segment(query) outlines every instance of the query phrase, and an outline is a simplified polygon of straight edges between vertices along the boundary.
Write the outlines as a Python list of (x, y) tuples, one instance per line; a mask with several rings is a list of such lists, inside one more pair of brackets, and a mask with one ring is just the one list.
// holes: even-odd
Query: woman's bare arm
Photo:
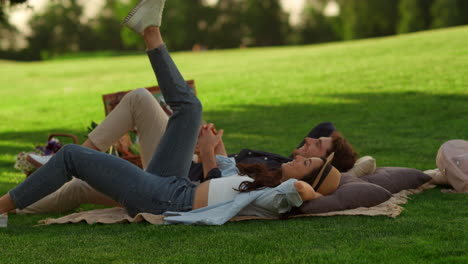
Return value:
[(200, 135), (198, 141), (199, 151), (199, 155), (203, 163), (203, 174), (206, 179), (208, 172), (212, 170), (213, 168), (217, 168), (216, 157), (215, 158), (216, 152), (215, 150), (222, 136), (222, 130), (216, 134), (211, 128), (207, 127), (200, 130)]
[(323, 195), (315, 191), (311, 185), (306, 182), (302, 181), (295, 181), (294, 183), (294, 187), (295, 187), (300, 196), (303, 201), (307, 201), (315, 199), (319, 197), (323, 196)]

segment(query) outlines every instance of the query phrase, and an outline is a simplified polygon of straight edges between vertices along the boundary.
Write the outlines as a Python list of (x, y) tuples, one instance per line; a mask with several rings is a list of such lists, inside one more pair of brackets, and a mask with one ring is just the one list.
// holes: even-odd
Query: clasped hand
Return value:
[(224, 130), (220, 129), (222, 130), (217, 131), (213, 123), (209, 123), (202, 126), (199, 133), (197, 147), (197, 151), (202, 152), (211, 151), (215, 151), (216, 153), (215, 149), (219, 146), (222, 145), (222, 138), (224, 131)]

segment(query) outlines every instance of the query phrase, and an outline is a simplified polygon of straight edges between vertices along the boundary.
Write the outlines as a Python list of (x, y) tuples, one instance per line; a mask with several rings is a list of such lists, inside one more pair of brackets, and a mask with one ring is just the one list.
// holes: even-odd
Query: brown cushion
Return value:
[(392, 196), (390, 192), (383, 188), (377, 185), (369, 183), (358, 178), (351, 177), (351, 174), (343, 173), (338, 189), (333, 193), (329, 195), (320, 197), (313, 200), (304, 202), (299, 209), (300, 213), (308, 214), (313, 213), (321, 213), (335, 211), (358, 208), (359, 207), (369, 207), (377, 205), (387, 200)]
[(431, 177), (416, 169), (409, 168), (395, 167), (381, 167), (376, 169), (377, 170), (373, 173), (359, 178), (371, 183), (376, 184), (386, 189), (392, 193), (396, 193), (402, 190), (407, 189), (411, 189), (416, 188), (420, 186), (431, 179)]

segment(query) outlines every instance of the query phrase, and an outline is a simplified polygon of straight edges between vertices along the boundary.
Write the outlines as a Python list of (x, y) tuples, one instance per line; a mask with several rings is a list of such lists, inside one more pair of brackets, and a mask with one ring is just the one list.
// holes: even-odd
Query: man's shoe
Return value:
[(141, 0), (137, 6), (128, 14), (123, 23), (125, 25), (137, 33), (143, 35), (144, 30), (150, 26), (161, 26), (161, 19), (164, 6), (166, 0)]
[(34, 167), (39, 168), (41, 167), (51, 159), (53, 155), (43, 156), (38, 155), (34, 154), (29, 154), (26, 158), (28, 162), (32, 164)]

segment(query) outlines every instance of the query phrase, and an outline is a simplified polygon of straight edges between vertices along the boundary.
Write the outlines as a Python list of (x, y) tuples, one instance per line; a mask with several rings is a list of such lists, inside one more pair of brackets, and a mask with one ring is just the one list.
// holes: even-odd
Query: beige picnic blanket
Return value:
[[(77, 223), (83, 221), (89, 224), (97, 224), (95, 223), (107, 224), (131, 222), (147, 222), (153, 224), (164, 224), (164, 216), (145, 213), (141, 213), (132, 218), (129, 216), (124, 208), (109, 208), (107, 209), (99, 209), (75, 213), (58, 218), (49, 218), (39, 221), (39, 225), (63, 224), (68, 223)], [(346, 210), (314, 214), (304, 214), (293, 216), (294, 217), (328, 216), (343, 215), (358, 215), (375, 216), (382, 215), (394, 218), (399, 215), (404, 210), (400, 205), (406, 203), (409, 198), (408, 195), (412, 194), (416, 194), (428, 189), (434, 188), (436, 186), (430, 183), (427, 183), (415, 189), (404, 190), (393, 195), (390, 199), (383, 203), (369, 208), (363, 207)], [(276, 218), (272, 218), (249, 216), (238, 216), (229, 221), (239, 221), (261, 219), (278, 219)]]

